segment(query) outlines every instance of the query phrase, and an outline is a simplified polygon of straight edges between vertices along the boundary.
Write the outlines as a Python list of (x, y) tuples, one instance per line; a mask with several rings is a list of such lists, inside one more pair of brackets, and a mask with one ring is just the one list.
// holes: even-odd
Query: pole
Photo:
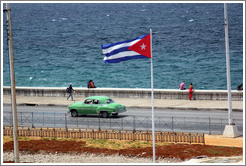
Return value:
[(19, 152), (18, 135), (18, 128), (17, 111), (16, 98), (15, 79), (14, 67), (14, 63), (13, 48), (12, 35), (11, 20), (10, 7), (8, 3), (6, 3), (7, 19), (7, 25), (8, 35), (7, 33), (8, 38), (9, 54), (10, 69), (11, 85), (11, 100), (12, 104), (13, 122), (13, 133), (14, 151), (14, 161), (15, 163), (19, 163)]
[(231, 89), (230, 72), (230, 65), (229, 48), (229, 44), (228, 31), (228, 27), (227, 10), (227, 5), (228, 4), (224, 3), (224, 12), (225, 28), (225, 38), (226, 54), (226, 59), (227, 75), (227, 82), (228, 98), (228, 115), (229, 125), (232, 125), (233, 124), (232, 117), (232, 110), (231, 93)]
[(153, 150), (153, 163), (155, 163), (155, 133), (154, 118), (154, 98), (153, 83), (153, 67), (152, 58), (153, 60), (152, 51), (152, 29), (150, 29), (150, 37), (151, 43), (150, 41), (151, 47), (150, 46), (151, 56), (151, 89), (152, 105), (152, 134)]

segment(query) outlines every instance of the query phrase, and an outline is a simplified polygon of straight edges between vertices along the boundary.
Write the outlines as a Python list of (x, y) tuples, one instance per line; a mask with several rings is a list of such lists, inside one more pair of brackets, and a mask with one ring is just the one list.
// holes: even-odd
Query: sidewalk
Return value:
[[(227, 111), (228, 109), (228, 102), (226, 101), (210, 100), (191, 100), (193, 101), (185, 100), (172, 100), (160, 99), (156, 99), (155, 98), (154, 103), (155, 108), (163, 109), (167, 109), (198, 110), (216, 110)], [(85, 97), (83, 98), (78, 98), (74, 97), (74, 101), (69, 100), (68, 101), (66, 97), (42, 97), (22, 96), (17, 96), (17, 105), (23, 105), (44, 106), (62, 106), (66, 107), (74, 102), (80, 102), (84, 101)], [(113, 98), (114, 101), (124, 105), (128, 108), (151, 108), (151, 99), (139, 98)], [(232, 107), (233, 111), (243, 111), (243, 101), (232, 101)], [(11, 97), (8, 95), (3, 95), (3, 104), (11, 104)]]
[(238, 147), (242, 148), (244, 147), (243, 144), (243, 140), (244, 140), (242, 135), (238, 137), (234, 138), (227, 138), (222, 135), (211, 135), (205, 134), (205, 145), (222, 146), (234, 147)]

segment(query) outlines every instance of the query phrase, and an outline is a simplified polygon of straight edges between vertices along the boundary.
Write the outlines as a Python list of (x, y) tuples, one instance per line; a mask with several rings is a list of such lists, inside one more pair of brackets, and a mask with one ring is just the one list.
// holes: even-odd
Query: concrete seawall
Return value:
[[(116, 88), (99, 88), (91, 89), (85, 88), (73, 87), (75, 91), (74, 96), (78, 97), (99, 96), (108, 96), (114, 98), (151, 98), (151, 89), (138, 89)], [(17, 96), (27, 96), (48, 97), (63, 97), (68, 96), (66, 91), (66, 87), (16, 87), (16, 92)], [(188, 94), (189, 94), (188, 90), (168, 89), (154, 89), (154, 95), (155, 99), (163, 99), (188, 100)], [(227, 94), (227, 90), (196, 90), (193, 94), (193, 100), (228, 100)], [(239, 92), (235, 90), (232, 90), (232, 101), (243, 101), (243, 91)], [(10, 95), (11, 91), (10, 87), (4, 86), (3, 89), (3, 95)]]

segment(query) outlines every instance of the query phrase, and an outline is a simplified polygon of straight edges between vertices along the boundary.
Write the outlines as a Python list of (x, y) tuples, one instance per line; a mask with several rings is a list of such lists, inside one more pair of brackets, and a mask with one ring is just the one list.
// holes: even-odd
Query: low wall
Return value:
[[(114, 98), (151, 98), (151, 89), (138, 89), (116, 88), (94, 88), (96, 89), (80, 88), (74, 87), (75, 92), (74, 96), (78, 97), (99, 96), (108, 96)], [(66, 87), (16, 87), (16, 95), (23, 96), (29, 96), (50, 97), (63, 97), (68, 96), (66, 91)], [(188, 90), (168, 89), (154, 89), (154, 99), (174, 99), (187, 100), (189, 94)], [(228, 100), (227, 94), (227, 90), (196, 90), (193, 94), (193, 100)], [(232, 101), (243, 101), (243, 92), (239, 92), (235, 90), (232, 90)], [(10, 95), (11, 91), (10, 87), (4, 86), (3, 89), (3, 95)]]

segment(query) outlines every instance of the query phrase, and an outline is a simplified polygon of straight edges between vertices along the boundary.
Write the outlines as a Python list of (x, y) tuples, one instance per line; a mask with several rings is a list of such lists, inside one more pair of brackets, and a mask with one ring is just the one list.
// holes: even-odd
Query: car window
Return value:
[(108, 104), (113, 103), (115, 102), (111, 99), (107, 99), (106, 102)]
[(90, 99), (88, 99), (84, 101), (84, 104), (91, 104), (92, 102), (92, 100)]
[(94, 101), (93, 99), (93, 104), (100, 104), (100, 101), (95, 99)]

